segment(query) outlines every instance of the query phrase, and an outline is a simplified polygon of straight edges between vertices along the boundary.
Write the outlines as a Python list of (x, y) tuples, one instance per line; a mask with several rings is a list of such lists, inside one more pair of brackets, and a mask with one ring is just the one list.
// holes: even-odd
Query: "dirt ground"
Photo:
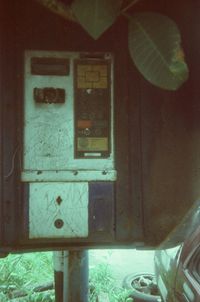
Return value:
[(127, 274), (142, 272), (147, 272), (154, 273), (154, 260), (153, 262), (154, 255), (154, 251), (144, 251), (132, 249), (116, 249), (114, 250), (91, 250), (89, 253), (89, 267), (93, 267), (101, 263), (105, 263), (109, 265), (113, 275), (116, 279), (118, 286), (121, 286), (124, 278)]

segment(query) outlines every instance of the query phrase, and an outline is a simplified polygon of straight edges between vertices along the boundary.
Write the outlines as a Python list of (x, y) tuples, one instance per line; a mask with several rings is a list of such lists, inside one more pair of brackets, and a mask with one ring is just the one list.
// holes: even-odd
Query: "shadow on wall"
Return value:
[(142, 133), (143, 155), (143, 186), (144, 208), (145, 236), (150, 243), (154, 242), (155, 245), (164, 240), (168, 233), (178, 224), (200, 195), (200, 137), (199, 132), (200, 126), (198, 121), (195, 121), (195, 117), (193, 111), (193, 104), (189, 102), (190, 98), (188, 87), (175, 94), (167, 93), (157, 94), (155, 100), (144, 100), (142, 107), (143, 112)]

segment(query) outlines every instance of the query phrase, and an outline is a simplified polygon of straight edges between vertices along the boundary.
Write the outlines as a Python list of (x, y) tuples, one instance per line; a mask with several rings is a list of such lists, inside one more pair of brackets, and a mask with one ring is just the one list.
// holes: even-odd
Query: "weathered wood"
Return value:
[(34, 286), (33, 292), (41, 292), (54, 289), (54, 282), (47, 282), (47, 283), (40, 285), (39, 285), (35, 287)]

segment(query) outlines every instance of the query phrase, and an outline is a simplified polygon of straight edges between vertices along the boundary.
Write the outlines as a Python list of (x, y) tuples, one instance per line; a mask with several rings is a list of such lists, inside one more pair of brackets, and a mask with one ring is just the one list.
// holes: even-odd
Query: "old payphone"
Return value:
[[(47, 249), (62, 249), (119, 246), (156, 247), (181, 220), (194, 201), (199, 198), (199, 151), (198, 132), (199, 128), (198, 99), (193, 93), (198, 85), (198, 64), (193, 63), (198, 60), (197, 43), (199, 36), (197, 32), (193, 41), (191, 37), (189, 27), (185, 25), (190, 9), (197, 13), (196, 5), (185, 1), (180, 10), (175, 4), (149, 4), (152, 10), (160, 10), (170, 17), (171, 13), (182, 27), (184, 41), (190, 41), (185, 47), (189, 55), (190, 65), (194, 67), (189, 81), (177, 92), (167, 92), (152, 86), (142, 78), (132, 62), (127, 44), (128, 34), (127, 22), (121, 17), (97, 40), (93, 40), (77, 23), (66, 20), (44, 8), (37, 0), (21, 1), (1, 1), (0, 6), (0, 65), (0, 245), (0, 251)], [(144, 5), (141, 10), (148, 8)]]
[[(113, 57), (111, 53), (92, 53), (41, 51), (25, 51), (24, 68), (24, 123), (23, 146), (23, 167), (21, 178), (29, 187), (27, 199), (29, 239), (50, 238), (87, 238), (94, 230), (100, 234), (106, 232), (112, 236), (113, 230), (113, 202), (114, 195), (113, 183), (116, 179), (114, 152), (113, 121)], [(98, 212), (102, 210), (108, 214), (102, 215)]]

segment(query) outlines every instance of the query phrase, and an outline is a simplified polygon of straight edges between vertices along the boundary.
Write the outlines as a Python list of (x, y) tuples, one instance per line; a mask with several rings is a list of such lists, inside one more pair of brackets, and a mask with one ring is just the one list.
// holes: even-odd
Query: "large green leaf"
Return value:
[(79, 22), (86, 31), (95, 39), (96, 39), (113, 24), (119, 14), (121, 5), (123, 0), (74, 0), (71, 7), (74, 14)]
[(174, 21), (167, 17), (157, 13), (139, 13), (134, 15), (130, 18), (129, 27), (129, 50), (132, 58), (135, 64), (146, 80), (161, 88), (169, 90), (176, 90), (188, 79), (188, 70), (187, 65), (184, 60), (184, 55), (181, 46), (181, 37), (178, 28)]

